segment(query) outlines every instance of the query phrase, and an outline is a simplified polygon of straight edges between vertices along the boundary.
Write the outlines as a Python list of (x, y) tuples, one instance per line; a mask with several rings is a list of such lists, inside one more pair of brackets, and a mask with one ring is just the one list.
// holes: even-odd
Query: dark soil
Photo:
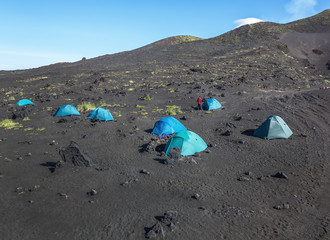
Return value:
[[(310, 36), (318, 43), (329, 33), (329, 10), (313, 17), (285, 25), (261, 23), (243, 27), (216, 38), (168, 45), (159, 43), (132, 51), (71, 63), (63, 63), (30, 70), (0, 72), (1, 93), (0, 120), (11, 119), (19, 125), (11, 129), (0, 128), (0, 239), (232, 239), (330, 239), (329, 159), (330, 151), (330, 103), (329, 70), (323, 66), (330, 60), (327, 48), (313, 46)], [(155, 122), (166, 115), (167, 106), (179, 106), (183, 111), (174, 116), (190, 130), (202, 137), (209, 147), (205, 151), (183, 160), (171, 161), (161, 152), (166, 142), (150, 134)], [(110, 110), (115, 120), (110, 122), (92, 121), (86, 118), (90, 111), (81, 112), (81, 117), (52, 117), (58, 107), (65, 104), (77, 106), (85, 101)], [(253, 130), (271, 115), (281, 116), (294, 133), (289, 139), (264, 140), (253, 136)], [(216, 98), (224, 107), (214, 111), (197, 111), (197, 96)], [(295, 51), (292, 30), (300, 33), (310, 52), (302, 58), (294, 53), (308, 50), (300, 48)], [(34, 106), (16, 107), (15, 103), (25, 97), (35, 102)], [(147, 94), (152, 100), (144, 100)]]

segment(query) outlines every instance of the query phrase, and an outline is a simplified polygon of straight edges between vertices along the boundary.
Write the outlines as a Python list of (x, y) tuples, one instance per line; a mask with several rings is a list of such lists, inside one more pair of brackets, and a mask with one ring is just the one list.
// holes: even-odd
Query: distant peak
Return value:
[(141, 48), (147, 48), (162, 47), (166, 47), (183, 43), (187, 42), (191, 42), (201, 40), (203, 40), (203, 38), (187, 35), (178, 35), (180, 36), (175, 36), (163, 39), (150, 44), (143, 47)]

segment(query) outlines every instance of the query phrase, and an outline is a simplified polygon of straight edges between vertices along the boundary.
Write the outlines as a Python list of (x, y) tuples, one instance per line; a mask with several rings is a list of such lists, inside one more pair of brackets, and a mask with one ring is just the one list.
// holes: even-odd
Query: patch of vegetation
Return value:
[(171, 88), (169, 89), (168, 90), (169, 93), (174, 93), (175, 91), (176, 90)]
[(36, 131), (44, 131), (46, 129), (43, 127), (41, 128), (37, 128)]
[(120, 104), (111, 104), (113, 105), (110, 104), (106, 106), (113, 107), (120, 107)]
[(205, 111), (205, 114), (211, 114), (213, 112), (211, 111)]
[(41, 80), (47, 79), (49, 77), (47, 76), (41, 76), (37, 77), (31, 78), (25, 80), (19, 81), (22, 82), (31, 82)]
[(96, 107), (95, 105), (89, 102), (83, 102), (83, 103), (77, 106), (77, 110), (80, 112), (85, 112), (90, 110), (94, 110)]
[(27, 128), (24, 128), (24, 131), (32, 131), (34, 129), (30, 127)]
[(139, 98), (139, 100), (147, 101), (151, 100), (151, 98), (149, 94), (148, 94), (144, 96)]
[(134, 88), (128, 88), (127, 91), (134, 91), (136, 89)]
[(16, 99), (14, 98), (16, 97), (12, 96), (11, 97), (10, 96), (8, 100), (13, 101)]
[(11, 119), (6, 119), (0, 122), (0, 127), (5, 128), (7, 130), (13, 129), (16, 130), (21, 127), (22, 127), (22, 125), (16, 122), (15, 122)]
[(169, 115), (171, 116), (183, 113), (180, 106), (172, 105), (174, 106), (166, 106), (166, 111), (164, 113), (165, 115)]
[(134, 106), (137, 108), (145, 108), (145, 106), (139, 105)]
[(28, 117), (24, 117), (23, 120), (23, 121), (27, 121), (32, 120)]

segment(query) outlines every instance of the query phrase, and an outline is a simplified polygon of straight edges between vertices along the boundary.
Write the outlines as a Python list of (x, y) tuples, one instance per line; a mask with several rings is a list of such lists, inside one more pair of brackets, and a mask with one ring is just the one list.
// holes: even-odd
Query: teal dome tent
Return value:
[(220, 108), (221, 108), (221, 106), (220, 101), (219, 103), (216, 99), (212, 98), (207, 99), (205, 102), (204, 102), (202, 107), (203, 107), (204, 110), (214, 110)]
[(168, 142), (165, 147), (164, 151), (166, 156), (167, 156), (171, 148), (175, 148), (176, 147), (180, 148), (181, 152), (181, 155), (185, 156), (192, 155), (197, 152), (199, 152), (204, 151), (207, 147), (207, 145), (202, 138), (195, 133), (190, 131), (185, 130), (187, 131), (182, 131), (175, 134)]
[(74, 115), (80, 115), (80, 114), (76, 108), (72, 105), (64, 105), (59, 107), (54, 115), (54, 117), (58, 117)]
[(19, 100), (16, 104), (16, 105), (21, 106), (29, 105), (33, 105), (34, 103), (28, 99), (21, 99), (23, 100)]
[(278, 116), (272, 115), (273, 116), (269, 116), (267, 120), (262, 123), (258, 128), (254, 130), (254, 136), (261, 137), (259, 138), (269, 139), (284, 138), (286, 139), (290, 137), (293, 133), (291, 130), (282, 118)]
[(113, 116), (111, 115), (110, 111), (100, 107), (99, 107), (95, 109), (87, 116), (87, 118), (92, 119), (96, 118), (102, 121), (109, 121), (114, 120)]

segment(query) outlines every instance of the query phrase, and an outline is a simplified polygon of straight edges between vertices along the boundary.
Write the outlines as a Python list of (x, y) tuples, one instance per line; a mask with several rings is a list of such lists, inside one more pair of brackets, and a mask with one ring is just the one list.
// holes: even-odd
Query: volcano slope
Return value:
[[(3, 239), (204, 239), (329, 239), (330, 225), (329, 167), (330, 113), (329, 71), (326, 64), (329, 59), (325, 40), (330, 28), (330, 12), (328, 10), (312, 17), (288, 24), (262, 23), (242, 27), (215, 38), (205, 40), (187, 36), (170, 38), (133, 51), (104, 56), (72, 63), (62, 63), (29, 70), (0, 72), (1, 91), (0, 166), (0, 233)], [(205, 151), (185, 161), (170, 161), (161, 153), (165, 142), (150, 134), (155, 122), (170, 113), (192, 131), (200, 135), (209, 146)], [(281, 116), (294, 133), (289, 139), (265, 140), (252, 136), (252, 131), (271, 115)], [(85, 118), (90, 111), (87, 104), (80, 110), (81, 116), (57, 118), (52, 116), (60, 105), (71, 104), (77, 107), (84, 102), (109, 109), (115, 120), (110, 122), (93, 122)], [(206, 98), (211, 96), (219, 100), (224, 107), (214, 111), (197, 111), (196, 100), (199, 95)], [(313, 34), (314, 43), (302, 36), (301, 41), (308, 41), (304, 48), (296, 48), (288, 34)], [(85, 167), (63, 162), (62, 154), (68, 154), (67, 160), (87, 158), (91, 166)], [(15, 107), (15, 102), (23, 98), (31, 99), (35, 105), (19, 108)], [(82, 153), (68, 145), (73, 141)], [(296, 56), (298, 50), (307, 54)]]

